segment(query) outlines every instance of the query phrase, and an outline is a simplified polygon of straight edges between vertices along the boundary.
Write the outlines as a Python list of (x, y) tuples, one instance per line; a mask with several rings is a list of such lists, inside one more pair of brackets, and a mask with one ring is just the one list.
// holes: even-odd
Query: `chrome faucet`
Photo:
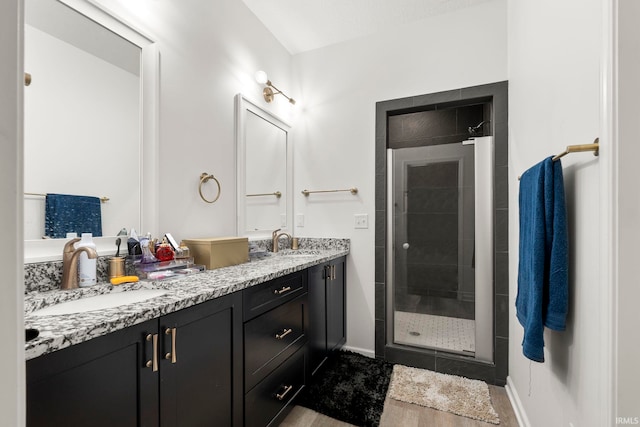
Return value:
[(273, 253), (277, 253), (279, 249), (279, 241), (280, 237), (284, 236), (288, 238), (290, 243), (292, 239), (291, 235), (285, 232), (277, 234), (282, 229), (278, 229), (272, 232), (272, 251)]
[(93, 259), (97, 258), (97, 253), (93, 248), (85, 247), (74, 249), (73, 245), (81, 240), (80, 238), (74, 238), (65, 244), (63, 251), (63, 273), (61, 285), (61, 289), (65, 290), (78, 288), (78, 257), (83, 252), (87, 253), (88, 258)]

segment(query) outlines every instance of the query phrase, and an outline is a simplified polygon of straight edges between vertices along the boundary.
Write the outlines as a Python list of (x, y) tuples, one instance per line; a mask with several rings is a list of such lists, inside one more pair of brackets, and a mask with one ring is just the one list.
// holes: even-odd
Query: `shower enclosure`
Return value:
[(509, 298), (508, 107), (508, 81), (485, 84), (376, 102), (375, 346), (376, 357), (390, 362), (479, 379), (495, 385), (505, 385), (508, 374), (509, 332)]
[(391, 320), (393, 327), (387, 328), (387, 341), (399, 346), (425, 348), (470, 356), (482, 361), (493, 362), (493, 137), (476, 138), (457, 143), (391, 149), (387, 149), (387, 240), (387, 283), (394, 284), (387, 288), (387, 319)]

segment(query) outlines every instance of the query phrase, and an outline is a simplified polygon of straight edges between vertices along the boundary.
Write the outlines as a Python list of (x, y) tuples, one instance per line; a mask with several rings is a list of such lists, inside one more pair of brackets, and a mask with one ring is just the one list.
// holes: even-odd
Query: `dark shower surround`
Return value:
[[(376, 103), (376, 237), (375, 241), (376, 279), (376, 357), (395, 363), (402, 363), (446, 373), (480, 379), (494, 384), (505, 385), (508, 372), (508, 199), (507, 96), (507, 81), (413, 97), (380, 102)], [(386, 216), (387, 178), (386, 149), (457, 143), (469, 138), (469, 127), (476, 128), (476, 136), (493, 135), (495, 144), (494, 221), (494, 249), (495, 253), (494, 282), (494, 364), (481, 362), (469, 357), (435, 350), (393, 346), (386, 342), (386, 328), (394, 326), (386, 320)], [(460, 291), (464, 300), (472, 300), (473, 288), (465, 279), (458, 289), (457, 246), (457, 207), (439, 203), (437, 192), (424, 186), (415, 189), (424, 193), (417, 198), (425, 201), (409, 211), (409, 225), (412, 233), (423, 234), (423, 243), (412, 242), (412, 249), (420, 245), (421, 261), (408, 259), (408, 292), (414, 294), (425, 294), (443, 297), (457, 297)], [(453, 170), (445, 165), (438, 171), (425, 169), (412, 171), (409, 175), (430, 174), (431, 178), (437, 180), (439, 174), (452, 174)], [(443, 215), (439, 223), (432, 223), (428, 218), (437, 212)], [(463, 277), (472, 274), (471, 266), (464, 265)], [(425, 287), (423, 278), (429, 276), (434, 279)], [(421, 275), (422, 285), (411, 279)], [(444, 186), (442, 192), (458, 190)]]

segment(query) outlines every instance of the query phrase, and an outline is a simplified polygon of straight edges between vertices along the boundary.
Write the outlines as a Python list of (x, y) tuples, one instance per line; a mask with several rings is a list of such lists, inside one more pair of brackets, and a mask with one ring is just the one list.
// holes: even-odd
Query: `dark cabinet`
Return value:
[(242, 352), (242, 339), (241, 294), (237, 293), (216, 299), (161, 317), (159, 321), (162, 338), (160, 369), (160, 427), (197, 426), (213, 425), (220, 426), (242, 426), (242, 364), (240, 356)]
[(159, 377), (152, 367), (146, 367), (147, 361), (153, 360), (153, 337), (148, 342), (145, 337), (157, 335), (158, 328), (156, 320), (137, 325), (26, 362), (27, 404), (27, 427), (67, 427), (78, 426), (113, 427), (157, 426), (159, 421), (158, 402)]
[(285, 417), (291, 407), (291, 403), (305, 386), (305, 369), (308, 316), (308, 298), (305, 272), (298, 272), (245, 290), (243, 295), (245, 315), (244, 332), (245, 396), (245, 426), (250, 427), (260, 427), (276, 425)]
[(27, 426), (69, 427), (78, 426), (160, 426), (164, 427), (205, 425), (238, 426), (243, 425), (242, 402), (242, 333), (241, 292), (213, 300), (52, 353), (27, 362)]
[(333, 351), (340, 349), (346, 340), (346, 258), (342, 257), (325, 264), (315, 266), (308, 269), (309, 319), (309, 356), (308, 373), (313, 374), (324, 362), (329, 354)]
[(295, 398), (305, 386), (308, 375), (320, 366), (330, 352), (339, 348), (345, 343), (345, 257), (297, 272), (136, 325), (30, 360), (26, 364), (28, 427), (106, 427), (259, 426), (276, 425), (285, 417)]

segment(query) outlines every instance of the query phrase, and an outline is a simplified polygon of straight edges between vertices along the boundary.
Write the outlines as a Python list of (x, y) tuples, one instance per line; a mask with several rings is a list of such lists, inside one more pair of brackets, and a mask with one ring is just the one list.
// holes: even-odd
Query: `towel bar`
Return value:
[[(48, 195), (45, 193), (37, 193), (25, 192), (24, 195), (27, 196), (34, 196), (45, 197)], [(110, 200), (108, 197), (103, 197), (105, 196), (101, 197), (100, 198), (101, 202), (104, 203)]]
[(596, 138), (592, 144), (573, 145), (567, 146), (565, 151), (553, 157), (552, 161), (556, 161), (562, 157), (566, 155), (574, 152), (578, 152), (593, 151), (595, 156), (599, 156), (599, 138)]
[(268, 193), (249, 194), (246, 194), (246, 197), (250, 197), (267, 196), (274, 196), (278, 198), (280, 198), (282, 195), (283, 194), (279, 191), (274, 191), (276, 192)]
[[(551, 160), (556, 161), (562, 157), (568, 154), (578, 152), (583, 152), (590, 151), (594, 152), (594, 156), (599, 156), (599, 138), (595, 138), (594, 143), (590, 144), (573, 145), (567, 146), (565, 151), (559, 154), (555, 155)], [(519, 175), (517, 180), (521, 180), (521, 175)]]
[(306, 190), (306, 189), (301, 192), (303, 195), (307, 196), (312, 193), (320, 193), (341, 192), (351, 192), (351, 194), (355, 195), (358, 193), (358, 189), (355, 187), (347, 189), (331, 190), (317, 190), (311, 191), (313, 190)]

